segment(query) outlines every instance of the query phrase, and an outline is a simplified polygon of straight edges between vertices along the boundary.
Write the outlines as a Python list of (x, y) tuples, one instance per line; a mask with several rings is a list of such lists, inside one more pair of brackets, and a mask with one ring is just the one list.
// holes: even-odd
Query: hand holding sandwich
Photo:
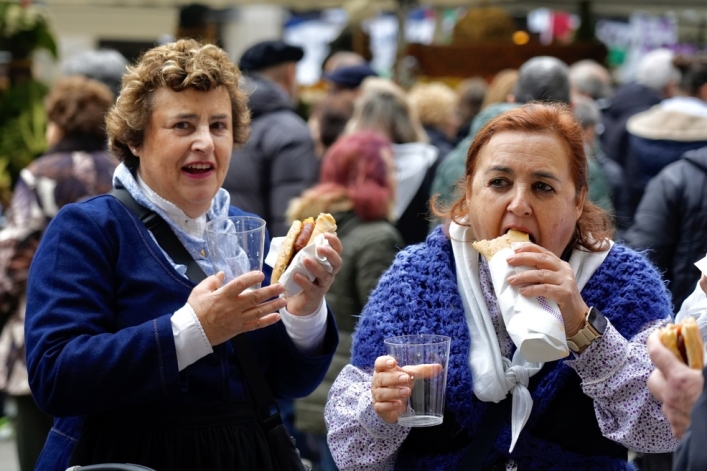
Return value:
[(647, 342), (649, 355), (656, 368), (651, 374), (648, 380), (648, 387), (654, 397), (663, 403), (662, 410), (671, 425), (672, 431), (676, 438), (682, 437), (690, 423), (692, 407), (702, 391), (704, 382), (702, 370), (690, 367), (667, 346), (661, 340), (661, 330), (659, 329), (651, 334)]
[(322, 302), (342, 264), (341, 253), (343, 249), (341, 243), (336, 234), (326, 232), (324, 236), (330, 245), (317, 247), (317, 255), (328, 260), (332, 267), (332, 271), (328, 272), (325, 267), (318, 262), (310, 258), (305, 258), (304, 264), (308, 271), (316, 277), (313, 282), (307, 277), (299, 273), (294, 275), (294, 281), (302, 287), (302, 291), (287, 300), (287, 311), (294, 315), (308, 315), (313, 313), (321, 306)]
[[(493, 245), (508, 246), (513, 242), (524, 242), (513, 249), (515, 254), (507, 259), (507, 263), (512, 267), (526, 266), (532, 269), (510, 276), (507, 280), (509, 285), (518, 287), (520, 293), (528, 297), (543, 296), (556, 302), (563, 317), (566, 335), (570, 337), (578, 332), (582, 327), (589, 308), (582, 298), (577, 286), (573, 270), (568, 263), (562, 260), (551, 251), (529, 241), (527, 234), (511, 229), (507, 234), (491, 241), (482, 241), (480, 246), (475, 243), (475, 247), (483, 254), (489, 244), (493, 253)], [(487, 259), (492, 258), (486, 255)]]
[(302, 262), (305, 268), (314, 279), (312, 280), (298, 271), (292, 279), (303, 289), (296, 294), (287, 298), (287, 311), (294, 315), (310, 315), (319, 308), (335, 277), (341, 267), (341, 257), (342, 245), (335, 232), (336, 228), (336, 223), (330, 214), (320, 214), (316, 221), (312, 217), (302, 221), (294, 221), (289, 230), (274, 266), (271, 283), (278, 283), (280, 278), (294, 260), (296, 254), (312, 244), (319, 235), (323, 235), (327, 242), (316, 247), (316, 256), (327, 261), (331, 266), (331, 271), (317, 261), (305, 255)]

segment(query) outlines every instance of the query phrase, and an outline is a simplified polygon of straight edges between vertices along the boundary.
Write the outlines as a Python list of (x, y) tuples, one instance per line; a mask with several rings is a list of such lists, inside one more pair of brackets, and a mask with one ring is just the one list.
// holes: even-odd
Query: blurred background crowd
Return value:
[[(234, 204), (265, 217), (271, 236), (284, 235), (291, 220), (325, 211), (339, 214), (339, 233), (344, 246), (345, 267), (327, 299), (337, 319), (342, 343), (327, 380), (311, 397), (281, 406), (304, 455), (318, 470), (336, 470), (327, 450), (322, 412), (328, 386), (349, 357), (351, 331), (369, 293), (401, 247), (423, 241), (436, 222), (428, 212), (430, 198), (451, 202), (464, 171), (466, 152), (477, 131), (492, 118), (525, 102), (548, 100), (569, 103), (583, 129), (590, 166), (589, 198), (612, 214), (619, 241), (646, 252), (664, 276), (677, 311), (701, 275), (692, 264), (706, 254), (707, 244), (702, 235), (707, 225), (707, 7), (701, 0), (672, 2), (669, 6), (657, 1), (474, 1), (282, 0), (272, 3), (217, 0), (196, 4), (169, 0), (137, 1), (0, 1), (0, 8), (0, 259), (10, 253), (0, 278), (0, 385), (5, 395), (5, 417), (0, 428), (0, 436), (16, 437), (22, 471), (31, 469), (49, 424), (31, 400), (23, 363), (23, 292), (27, 267), (40, 234), (60, 206), (109, 189), (110, 174), (116, 163), (106, 153), (102, 116), (118, 94), (121, 74), (145, 49), (187, 36), (222, 46), (243, 71), (252, 117), (250, 140), (233, 154), (239, 162), (224, 182)], [(669, 457), (644, 459), (641, 469), (669, 469)], [(27, 206), (26, 192), (40, 193), (41, 207)], [(42, 198), (57, 187), (62, 187), (61, 198)]]

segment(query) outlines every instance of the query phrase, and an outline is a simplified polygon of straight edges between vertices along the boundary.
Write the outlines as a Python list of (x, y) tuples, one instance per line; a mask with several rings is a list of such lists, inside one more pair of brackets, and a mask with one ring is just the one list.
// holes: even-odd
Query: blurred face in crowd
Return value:
[(147, 185), (161, 197), (176, 205), (192, 218), (204, 213), (210, 208), (212, 200), (224, 181), (229, 165), (233, 143), (232, 116), (231, 104), (227, 90), (221, 86), (206, 92), (189, 88), (179, 92), (164, 87), (156, 90), (152, 95), (153, 108), (143, 143), (134, 153), (140, 158), (139, 173)]
[(479, 153), (474, 174), (470, 176), (467, 191), (469, 210), (469, 221), (477, 239), (492, 239), (504, 234), (511, 228), (530, 234), (531, 241), (551, 251), (559, 257), (571, 239), (577, 222), (582, 212), (586, 190), (578, 194), (571, 174), (569, 153), (565, 145), (555, 135), (548, 133), (529, 133), (513, 131), (502, 131), (492, 137)]

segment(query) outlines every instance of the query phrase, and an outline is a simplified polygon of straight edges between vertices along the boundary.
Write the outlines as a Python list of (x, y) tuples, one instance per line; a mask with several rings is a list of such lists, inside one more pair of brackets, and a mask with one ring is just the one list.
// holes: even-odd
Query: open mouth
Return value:
[(511, 229), (514, 229), (520, 232), (527, 233), (529, 237), (530, 242), (535, 243), (536, 243), (535, 237), (530, 233), (522, 229), (515, 228), (509, 227), (511, 228), (507, 228), (504, 233), (508, 233)]
[(192, 164), (182, 167), (184, 171), (190, 174), (197, 175), (207, 173), (213, 170), (213, 164), (208, 164), (201, 163), (197, 164)]

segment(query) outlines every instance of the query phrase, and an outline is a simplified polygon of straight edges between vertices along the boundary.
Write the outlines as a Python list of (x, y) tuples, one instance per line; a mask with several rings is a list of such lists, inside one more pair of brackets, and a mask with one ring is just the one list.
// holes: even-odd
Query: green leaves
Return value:
[(14, 60), (28, 58), (36, 49), (46, 49), (54, 58), (58, 58), (57, 44), (49, 28), (47, 13), (42, 7), (35, 5), (24, 7), (16, 3), (0, 2), (0, 50), (10, 51)]

